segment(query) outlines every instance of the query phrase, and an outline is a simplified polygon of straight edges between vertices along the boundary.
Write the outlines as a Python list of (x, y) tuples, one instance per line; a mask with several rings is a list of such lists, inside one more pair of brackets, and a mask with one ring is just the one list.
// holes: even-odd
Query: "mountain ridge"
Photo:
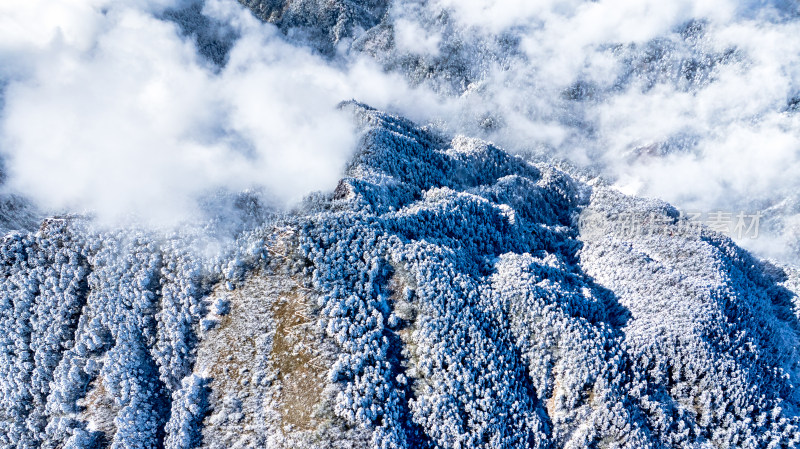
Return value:
[[(531, 163), (478, 139), (445, 136), (355, 102), (341, 104), (362, 127), (360, 144), (334, 192), (312, 195), (291, 215), (252, 221), (224, 251), (203, 257), (204, 234), (185, 231), (170, 235), (134, 230), (96, 231), (77, 218), (51, 220), (37, 232), (8, 234), (0, 246), (4, 281), (0, 285), (0, 445), (6, 447), (494, 447), (796, 447), (800, 442), (800, 398), (794, 387), (799, 372), (797, 273), (758, 260), (723, 236), (707, 229), (684, 232), (685, 218), (665, 202), (628, 197), (607, 187), (590, 186), (548, 165)], [(646, 233), (631, 234), (616, 226), (623, 215), (657, 219), (664, 225)]]

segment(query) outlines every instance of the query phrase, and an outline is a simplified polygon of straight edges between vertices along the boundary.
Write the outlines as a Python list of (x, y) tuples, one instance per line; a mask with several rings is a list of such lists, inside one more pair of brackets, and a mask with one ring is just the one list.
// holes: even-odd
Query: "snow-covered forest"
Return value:
[[(683, 219), (666, 203), (629, 197), (607, 187), (592, 187), (547, 164), (531, 163), (479, 140), (461, 137), (450, 139), (355, 102), (341, 105), (363, 129), (358, 149), (334, 193), (309, 197), (293, 214), (269, 217), (211, 257), (198, 251), (203, 237), (189, 233), (166, 235), (145, 231), (97, 232), (82, 217), (50, 218), (36, 232), (7, 234), (2, 243), (0, 438), (3, 447), (112, 447), (116, 448), (197, 447), (655, 447), (794, 447), (800, 444), (797, 343), (799, 330), (796, 273), (756, 259), (724, 236), (704, 229), (695, 234), (677, 233)], [(667, 223), (660, 233), (628, 236), (620, 232), (582, 232), (579, 217), (590, 211), (597, 227), (623, 213), (663, 217)]]
[[(800, 8), (794, 1), (719, 0), (627, 3), (613, 0), (546, 2), (473, 0), (145, 0), (136, 2), (40, 0), (0, 2), (0, 448), (183, 448), (693, 448), (800, 448), (800, 287), (797, 170), (800, 144)], [(761, 219), (760, 237), (724, 234), (693, 220), (689, 210), (740, 212)]]

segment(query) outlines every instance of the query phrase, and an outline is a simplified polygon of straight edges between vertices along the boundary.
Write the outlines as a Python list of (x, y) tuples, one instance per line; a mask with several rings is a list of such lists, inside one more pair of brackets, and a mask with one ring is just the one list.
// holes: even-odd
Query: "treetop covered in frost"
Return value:
[[(205, 236), (190, 232), (167, 235), (141, 230), (97, 231), (78, 218), (51, 219), (38, 232), (6, 234), (0, 246), (0, 446), (5, 447), (112, 447), (116, 448), (195, 447), (237, 447), (534, 448), (796, 447), (800, 444), (798, 323), (797, 273), (762, 262), (713, 231), (677, 232), (684, 223), (674, 207), (658, 201), (628, 197), (606, 187), (591, 186), (547, 164), (532, 163), (485, 142), (462, 137), (450, 138), (354, 102), (342, 104), (362, 129), (359, 147), (335, 192), (313, 195), (291, 215), (266, 219), (256, 213), (218, 253), (196, 249)], [(310, 374), (313, 365), (324, 371), (313, 407), (281, 393), (306, 384), (289, 374)], [(664, 222), (660, 232), (629, 234), (612, 225), (624, 214)], [(287, 355), (308, 358), (304, 366), (293, 365)], [(245, 359), (247, 370), (233, 363)]]

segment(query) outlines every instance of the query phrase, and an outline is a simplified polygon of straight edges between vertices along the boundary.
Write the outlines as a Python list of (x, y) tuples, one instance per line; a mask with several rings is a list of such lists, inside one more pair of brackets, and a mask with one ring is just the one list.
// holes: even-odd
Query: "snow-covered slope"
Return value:
[[(0, 247), (0, 446), (5, 447), (221, 447), (438, 447), (442, 448), (597, 447), (795, 447), (800, 445), (800, 395), (793, 389), (799, 377), (797, 273), (761, 262), (715, 232), (691, 228), (673, 207), (661, 202), (628, 197), (605, 187), (592, 186), (545, 164), (533, 164), (482, 141), (461, 137), (450, 138), (356, 103), (342, 104), (362, 129), (360, 146), (335, 192), (310, 196), (296, 212), (240, 230), (237, 241), (218, 247), (201, 231), (167, 235), (141, 230), (98, 231), (78, 218), (47, 220), (38, 232), (7, 234)], [(620, 225), (625, 220), (659, 225), (635, 232)]]
[(364, 1), (344, 0), (331, 1), (323, 0), (239, 0), (243, 5), (251, 9), (257, 17), (275, 24), (286, 33), (292, 33), (295, 38), (308, 39), (322, 52), (330, 55), (334, 53), (336, 45), (344, 39), (352, 38), (356, 35), (377, 25), (381, 20), (389, 7), (389, 0), (368, 0)]
[(493, 141), (519, 154), (532, 154), (543, 160), (564, 160), (604, 177), (629, 192), (658, 197), (693, 212), (763, 213), (759, 239), (742, 239), (738, 242), (763, 256), (798, 264), (800, 227), (796, 149), (800, 143), (800, 38), (800, 8), (795, 0), (729, 0), (621, 3), (614, 1), (501, 2), (493, 0), (398, 0), (376, 4), (372, 2), (291, 0), (279, 1), (239, 0), (263, 19), (278, 24), (290, 41), (309, 45), (345, 66), (366, 59), (377, 63), (386, 72), (401, 76), (409, 85), (428, 90), (441, 104), (403, 105), (402, 98), (393, 98), (386, 107), (459, 133)]
[[(5, 186), (6, 176), (2, 160), (0, 160), (0, 233), (4, 234), (11, 230), (16, 230), (25, 229), (30, 230), (36, 228), (43, 217), (42, 213), (36, 210), (35, 206), (30, 203), (30, 201), (18, 194), (6, 191)], [(0, 107), (2, 107), (2, 101), (0, 101)]]

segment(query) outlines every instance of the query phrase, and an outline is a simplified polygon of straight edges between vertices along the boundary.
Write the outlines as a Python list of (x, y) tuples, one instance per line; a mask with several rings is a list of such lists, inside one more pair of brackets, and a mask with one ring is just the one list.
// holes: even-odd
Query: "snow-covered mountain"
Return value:
[(797, 179), (800, 137), (800, 7), (796, 1), (777, 0), (644, 2), (586, 1), (503, 2), (494, 0), (401, 0), (378, 2), (303, 0), (265, 1), (241, 0), (259, 16), (277, 24), (290, 41), (313, 45), (321, 54), (344, 65), (364, 58), (438, 98), (434, 103), (404, 105), (401, 98), (393, 98), (385, 107), (419, 121), (435, 123), (450, 133), (479, 137), (539, 160), (568, 163), (609, 181), (627, 193), (662, 198), (689, 212), (764, 213), (759, 239), (737, 239), (739, 243), (765, 257), (799, 264), (800, 214)]
[[(590, 447), (771, 448), (800, 446), (800, 395), (794, 387), (799, 378), (800, 282), (797, 271), (758, 260), (719, 233), (693, 226), (667, 203), (626, 196), (609, 187), (587, 183), (547, 164), (530, 162), (478, 139), (447, 135), (351, 101), (340, 105), (361, 130), (358, 148), (335, 192), (312, 195), (291, 214), (265, 215), (254, 201), (240, 200), (240, 214), (254, 219), (236, 231), (237, 240), (220, 243), (205, 231), (100, 230), (79, 217), (46, 220), (37, 231), (10, 233), (0, 245), (0, 443), (1, 447), (130, 448), (243, 447), (583, 448)], [(625, 219), (648, 225), (634, 232), (620, 224)]]
[[(800, 222), (800, 5), (790, 0), (617, 1), (373, 0), (185, 0), (50, 2), (5, 0), (0, 7), (0, 448), (789, 448), (800, 447)], [(703, 226), (693, 213), (718, 219)]]

